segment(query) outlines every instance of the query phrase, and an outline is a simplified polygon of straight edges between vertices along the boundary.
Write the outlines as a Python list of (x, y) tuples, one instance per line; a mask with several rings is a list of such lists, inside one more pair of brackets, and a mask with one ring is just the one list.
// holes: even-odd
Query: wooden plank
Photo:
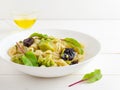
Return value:
[(80, 71), (76, 73), (83, 73), (81, 74), (85, 73), (84, 74), (88, 72), (93, 71), (95, 69), (101, 69), (102, 73), (105, 74), (120, 74), (120, 55), (112, 54), (103, 54), (99, 55), (95, 58), (83, 68), (79, 70)]
[(119, 90), (120, 88), (120, 84), (119, 86), (120, 80), (120, 75), (104, 75), (102, 79), (99, 81), (95, 83), (89, 84), (83, 83), (76, 85), (72, 87), (68, 87), (68, 85), (81, 79), (82, 78), (81, 75), (73, 75), (64, 77), (56, 78), (39, 78), (33, 77), (26, 75), (5, 75), (1, 76), (0, 74), (0, 90), (17, 90), (15, 89), (20, 90), (70, 90), (68, 89), (73, 90), (89, 90), (87, 89), (94, 90), (101, 90), (101, 88), (105, 90), (112, 90), (114, 89)]

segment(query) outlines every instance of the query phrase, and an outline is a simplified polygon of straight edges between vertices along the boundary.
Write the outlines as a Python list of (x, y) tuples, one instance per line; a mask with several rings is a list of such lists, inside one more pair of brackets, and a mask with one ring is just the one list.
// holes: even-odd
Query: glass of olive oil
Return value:
[(22, 14), (14, 16), (14, 22), (16, 25), (24, 30), (26, 30), (32, 27), (35, 23), (37, 19), (36, 17), (31, 15), (32, 14)]
[(36, 18), (22, 18), (18, 19), (14, 19), (14, 21), (17, 25), (18, 26), (21, 28), (26, 29), (31, 28), (36, 21)]

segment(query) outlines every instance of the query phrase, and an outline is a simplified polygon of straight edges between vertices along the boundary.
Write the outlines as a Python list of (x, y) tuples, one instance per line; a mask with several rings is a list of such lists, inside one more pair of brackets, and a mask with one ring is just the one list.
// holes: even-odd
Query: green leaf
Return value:
[(44, 57), (39, 57), (38, 62), (40, 65), (43, 65), (47, 67), (56, 66), (56, 64), (52, 58), (52, 56), (51, 55), (47, 55), (47, 56), (43, 58)]
[(75, 49), (75, 52), (76, 50), (79, 54), (83, 54), (84, 52), (82, 48), (82, 45), (76, 40), (72, 38), (67, 38), (63, 39), (73, 48)]
[(24, 65), (31, 66), (39, 66), (38, 63), (38, 61), (36, 57), (33, 52), (28, 51), (30, 52), (26, 52), (22, 49), (24, 48), (20, 48), (22, 47), (17, 43), (16, 43), (18, 48), (19, 48), (24, 55), (22, 56), (21, 60), (22, 60)]
[(65, 38), (64, 40), (76, 46), (76, 47), (80, 47), (81, 49), (81, 47), (80, 43), (76, 40), (72, 38)]
[(100, 70), (98, 69), (94, 70), (96, 71), (83, 75), (85, 76), (81, 79), (84, 80), (89, 83), (92, 83), (97, 81), (102, 78), (102, 75)]
[(100, 69), (96, 69), (94, 72), (88, 73), (84, 75), (82, 79), (76, 82), (69, 85), (67, 86), (70, 87), (82, 82), (93, 83), (101, 79), (102, 77), (102, 75)]
[(35, 55), (31, 52), (26, 52), (25, 55), (28, 59), (32, 62), (33, 66), (38, 66), (38, 61)]
[(24, 65), (31, 66), (33, 66), (32, 62), (24, 55), (22, 56), (22, 60), (24, 64)]
[(84, 54), (84, 50), (82, 48), (76, 47), (75, 48), (78, 52), (79, 54), (83, 55)]
[(22, 58), (23, 54), (17, 54), (12, 57), (12, 61), (16, 63), (23, 64)]
[(38, 36), (41, 40), (42, 38), (46, 39), (49, 37), (45, 34), (35, 33), (34, 33), (29, 36), (31, 37), (33, 37)]

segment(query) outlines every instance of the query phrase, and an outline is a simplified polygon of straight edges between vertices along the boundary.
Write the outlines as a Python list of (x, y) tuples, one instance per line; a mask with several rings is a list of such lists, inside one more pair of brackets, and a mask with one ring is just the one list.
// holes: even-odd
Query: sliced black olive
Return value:
[(79, 63), (78, 62), (78, 60), (75, 60), (71, 62), (71, 65)]
[(28, 38), (23, 40), (23, 45), (27, 47), (31, 46), (34, 42), (34, 39), (32, 38)]
[(61, 55), (61, 58), (64, 60), (72, 60), (75, 56), (75, 52), (73, 48), (65, 48)]

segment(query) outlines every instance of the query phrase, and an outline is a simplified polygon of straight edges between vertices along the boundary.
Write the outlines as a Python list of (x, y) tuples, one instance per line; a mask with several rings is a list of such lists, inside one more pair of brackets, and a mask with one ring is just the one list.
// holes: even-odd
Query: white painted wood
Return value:
[(72, 87), (68, 87), (68, 85), (72, 83), (81, 79), (82, 77), (82, 75), (73, 75), (65, 77), (57, 78), (39, 78), (33, 77), (26, 75), (19, 76), (13, 75), (15, 76), (11, 75), (6, 75), (2, 76), (1, 74), (0, 79), (0, 89), (3, 90), (17, 90), (15, 89), (20, 90), (81, 90), (79, 89), (84, 90), (89, 90), (87, 89), (94, 90), (102, 90), (100, 89), (109, 90), (114, 90), (112, 89), (119, 90), (120, 88), (120, 84), (119, 86), (120, 80), (120, 76), (116, 75), (104, 75), (102, 79), (99, 81), (95, 83), (91, 84), (82, 83)]
[(12, 14), (14, 12), (37, 12), (39, 14), (39, 18), (42, 19), (120, 19), (120, 0), (28, 0), (0, 0), (0, 17), (2, 18), (6, 18)]

